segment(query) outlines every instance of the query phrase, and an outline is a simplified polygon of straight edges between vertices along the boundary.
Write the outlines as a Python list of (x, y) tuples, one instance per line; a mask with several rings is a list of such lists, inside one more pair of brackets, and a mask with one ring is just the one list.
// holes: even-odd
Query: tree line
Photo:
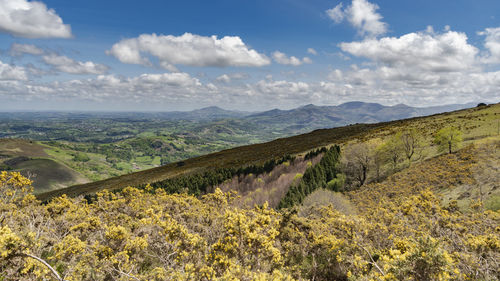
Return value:
[(319, 149), (307, 155), (308, 159), (313, 158), (309, 155), (318, 155), (324, 151), (326, 151), (319, 163), (306, 169), (302, 178), (298, 184), (292, 184), (284, 197), (280, 202), (278, 207), (279, 209), (291, 207), (297, 204), (301, 204), (306, 197), (315, 190), (319, 188), (327, 188), (334, 191), (339, 191), (343, 184), (342, 177), (339, 173), (341, 172), (339, 164), (340, 156), (340, 147), (337, 145), (333, 145), (330, 149), (324, 148)]
[(289, 155), (284, 155), (283, 157), (266, 161), (263, 165), (253, 165), (237, 168), (218, 168), (201, 173), (173, 178), (157, 182), (151, 183), (150, 186), (155, 189), (160, 188), (171, 194), (174, 193), (180, 193), (185, 192), (197, 196), (208, 193), (212, 187), (215, 187), (236, 176), (247, 175), (251, 174), (258, 175), (271, 172), (276, 166), (286, 162), (293, 162), (296, 157)]

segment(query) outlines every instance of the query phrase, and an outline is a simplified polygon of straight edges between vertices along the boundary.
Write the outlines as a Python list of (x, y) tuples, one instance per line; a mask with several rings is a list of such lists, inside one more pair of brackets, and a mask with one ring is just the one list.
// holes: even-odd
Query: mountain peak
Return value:
[(308, 104), (301, 107), (302, 108), (314, 108), (319, 107), (313, 104)]
[(367, 103), (359, 101), (350, 101), (352, 102), (348, 102), (338, 105), (338, 107), (343, 108), (355, 108), (363, 106), (363, 105)]
[(204, 107), (193, 111), (227, 111), (217, 106), (207, 106), (209, 107)]

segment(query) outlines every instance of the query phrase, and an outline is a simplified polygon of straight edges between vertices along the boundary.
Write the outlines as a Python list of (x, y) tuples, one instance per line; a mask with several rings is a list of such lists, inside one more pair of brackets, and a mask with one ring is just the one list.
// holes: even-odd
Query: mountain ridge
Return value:
[(305, 105), (294, 109), (286, 110), (274, 109), (249, 115), (243, 118), (266, 127), (276, 126), (282, 124), (288, 124), (282, 129), (287, 130), (293, 128), (298, 128), (295, 133), (299, 133), (315, 129), (336, 127), (359, 123), (375, 123), (435, 114), (450, 111), (458, 110), (470, 107), (476, 104), (457, 104), (419, 108), (400, 104), (393, 106), (386, 106), (376, 103), (367, 103), (359, 101), (353, 101), (334, 106), (319, 106), (311, 104)]

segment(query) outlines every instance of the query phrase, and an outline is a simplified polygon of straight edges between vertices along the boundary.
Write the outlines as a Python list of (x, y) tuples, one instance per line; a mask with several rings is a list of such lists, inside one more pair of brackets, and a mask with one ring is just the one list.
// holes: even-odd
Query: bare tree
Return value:
[(420, 148), (420, 144), (417, 133), (415, 129), (411, 129), (402, 133), (400, 136), (402, 147), (403, 150), (407, 160), (408, 160), (408, 165), (411, 165), (411, 161), (412, 159)]
[(362, 186), (366, 181), (368, 176), (369, 166), (371, 161), (371, 157), (370, 148), (366, 143), (358, 143), (347, 147), (343, 154), (344, 155), (343, 160), (344, 173), (346, 174), (348, 181), (353, 182), (357, 182), (358, 186)]

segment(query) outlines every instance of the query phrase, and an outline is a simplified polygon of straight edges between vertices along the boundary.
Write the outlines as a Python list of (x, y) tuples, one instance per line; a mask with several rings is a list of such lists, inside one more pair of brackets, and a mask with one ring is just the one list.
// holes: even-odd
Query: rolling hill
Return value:
[[(38, 195), (40, 199), (45, 200), (63, 194), (74, 196), (92, 193), (105, 189), (119, 189), (129, 186), (139, 186), (185, 175), (200, 173), (218, 168), (242, 167), (254, 164), (262, 164), (266, 161), (288, 155), (298, 155), (319, 147), (335, 144), (343, 144), (355, 141), (385, 137), (403, 129), (414, 128), (423, 133), (422, 137), (427, 142), (431, 143), (432, 136), (439, 129), (446, 126), (457, 126), (464, 132), (464, 138), (466, 142), (496, 134), (500, 109), (500, 104), (493, 105), (473, 108), (423, 117), (417, 117), (401, 120), (368, 124), (359, 124), (329, 129), (317, 130), (306, 134), (280, 139), (265, 143), (243, 146), (185, 160), (181, 162), (173, 163), (164, 166), (142, 171), (91, 183), (74, 186)], [(348, 104), (348, 108), (352, 106)]]
[(0, 139), (0, 170), (15, 170), (34, 181), (34, 186), (36, 193), (45, 192), (56, 189), (64, 188), (69, 185), (88, 182), (88, 179), (64, 164), (51, 158), (44, 150), (47, 148), (35, 142), (19, 139)]

